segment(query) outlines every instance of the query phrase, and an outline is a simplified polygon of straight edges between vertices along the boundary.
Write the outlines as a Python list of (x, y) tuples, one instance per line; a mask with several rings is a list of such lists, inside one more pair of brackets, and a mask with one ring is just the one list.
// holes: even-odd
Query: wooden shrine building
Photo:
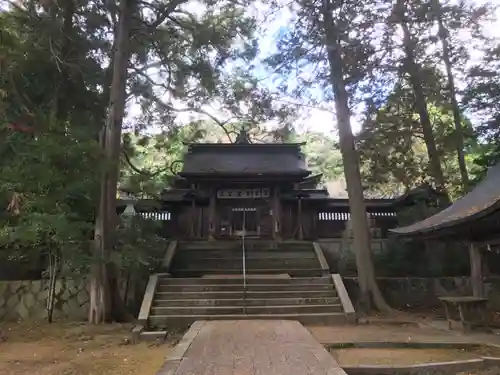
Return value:
[[(164, 191), (161, 196), (161, 209), (165, 219), (165, 233), (168, 237), (182, 239), (209, 239), (238, 238), (244, 231), (246, 236), (277, 240), (284, 239), (311, 240), (321, 238), (342, 237), (349, 219), (348, 199), (331, 198), (326, 189), (318, 187), (322, 175), (313, 175), (308, 168), (300, 143), (251, 143), (246, 133), (241, 132), (235, 143), (187, 143), (187, 150), (181, 171), (173, 179), (172, 187)], [(392, 199), (367, 199), (367, 211), (378, 236), (385, 236), (389, 228), (396, 226)]]
[(482, 295), (483, 271), (481, 248), (500, 245), (500, 163), (489, 169), (486, 177), (470, 192), (445, 209), (430, 217), (405, 227), (390, 229), (395, 235), (410, 239), (429, 239), (463, 243), (469, 245), (472, 285), (474, 295)]

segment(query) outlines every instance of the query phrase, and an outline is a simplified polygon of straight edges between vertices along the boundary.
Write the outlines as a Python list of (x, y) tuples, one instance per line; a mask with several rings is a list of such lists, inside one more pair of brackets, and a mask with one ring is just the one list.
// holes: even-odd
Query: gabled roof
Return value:
[(399, 196), (394, 198), (394, 204), (402, 206), (409, 205), (413, 204), (418, 197), (425, 197), (432, 200), (437, 200), (439, 196), (445, 195), (444, 193), (440, 193), (429, 184), (427, 183), (423, 183), (410, 189), (403, 194)]
[(180, 176), (211, 175), (289, 175), (306, 176), (310, 174), (306, 167), (306, 164), (299, 144), (249, 144), (245, 143), (235, 144), (213, 144), (202, 143), (198, 144), (190, 144), (184, 160), (183, 170), (179, 173)]
[(319, 174), (310, 175), (305, 178), (300, 182), (299, 181), (299, 186), (305, 188), (309, 187), (310, 188), (316, 188), (320, 183), (321, 179), (323, 175), (322, 173), (317, 173)]
[(500, 164), (490, 168), (485, 179), (478, 184), (472, 191), (442, 211), (421, 221), (415, 223), (405, 227), (397, 228), (390, 230), (395, 234), (403, 236), (412, 236), (421, 234), (425, 234), (480, 219), (500, 209)]

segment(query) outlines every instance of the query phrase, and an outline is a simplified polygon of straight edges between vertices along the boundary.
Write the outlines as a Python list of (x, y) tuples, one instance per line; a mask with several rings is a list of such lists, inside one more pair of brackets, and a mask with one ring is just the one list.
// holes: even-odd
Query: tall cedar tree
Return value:
[[(421, 4), (417, 2), (415, 9), (410, 7), (405, 0), (397, 0), (394, 6), (391, 20), (395, 25), (399, 25), (403, 35), (402, 43), (404, 52), (403, 65), (403, 70), (409, 77), (414, 92), (416, 108), (418, 112), (429, 159), (429, 173), (433, 179), (437, 189), (442, 192), (446, 192), (445, 182), (439, 154), (437, 149), (431, 121), (422, 84), (423, 79), (422, 74), (422, 68), (417, 60), (418, 40), (416, 36), (412, 34), (411, 27), (421, 22), (419, 9)], [(450, 202), (441, 202), (443, 206)]]
[(377, 286), (371, 252), (371, 242), (360, 172), (359, 159), (351, 127), (351, 106), (355, 101), (359, 83), (365, 80), (374, 64), (375, 47), (371, 38), (377, 19), (372, 7), (377, 7), (375, 0), (364, 3), (349, 0), (341, 3), (333, 0), (302, 0), (291, 5), (291, 9), (295, 16), (294, 21), (288, 31), (282, 34), (278, 43), (278, 52), (266, 61), (284, 77), (281, 88), (290, 95), (288, 79), (291, 74), (299, 81), (290, 94), (306, 99), (310, 93), (320, 88), (327, 100), (333, 100), (335, 104), (338, 131), (349, 200), (352, 224), (361, 302), (364, 309), (369, 309), (374, 305), (381, 310), (390, 310)]
[(466, 193), (469, 189), (469, 178), (465, 159), (464, 144), (462, 128), (462, 122), (460, 110), (456, 96), (456, 92), (455, 81), (452, 68), (450, 45), (449, 44), (449, 32), (444, 22), (443, 9), (439, 0), (432, 0), (432, 9), (438, 25), (438, 33), (442, 48), (442, 57), (446, 71), (448, 83), (448, 92), (454, 120), (457, 155), (463, 190)]
[(133, 17), (136, 10), (136, 0), (121, 0), (119, 10), (119, 21), (116, 34), (115, 51), (113, 57), (113, 71), (110, 92), (108, 116), (103, 130), (102, 143), (105, 166), (102, 177), (99, 202), (94, 235), (94, 263), (92, 267), (92, 276), (90, 286), (90, 299), (89, 322), (93, 324), (111, 320), (113, 312), (117, 312), (115, 301), (119, 301), (119, 298), (113, 298), (117, 293), (111, 290), (109, 280), (114, 265), (110, 262), (110, 254), (114, 240), (113, 236), (116, 223), (116, 201), (119, 165), (121, 150), (121, 138), (123, 118), (125, 111), (127, 74), (130, 57), (130, 41)]

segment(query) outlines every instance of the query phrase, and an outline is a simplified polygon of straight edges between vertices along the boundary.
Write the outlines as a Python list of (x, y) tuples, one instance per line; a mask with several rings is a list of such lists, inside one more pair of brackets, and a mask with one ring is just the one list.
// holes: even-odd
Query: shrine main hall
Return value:
[[(311, 173), (302, 150), (303, 143), (252, 143), (246, 133), (242, 132), (235, 143), (190, 143), (185, 145), (187, 149), (180, 171), (171, 178), (170, 187), (163, 191), (159, 200), (149, 204), (139, 201), (134, 203), (135, 209), (146, 217), (161, 219), (164, 223), (164, 236), (174, 239), (229, 239), (244, 236), (255, 238), (278, 240), (311, 240), (344, 237), (349, 226), (349, 199), (330, 196), (327, 189), (321, 186), (322, 175)], [(373, 238), (385, 238), (388, 230), (396, 226), (395, 210), (408, 202), (409, 196), (396, 199), (365, 199)]]

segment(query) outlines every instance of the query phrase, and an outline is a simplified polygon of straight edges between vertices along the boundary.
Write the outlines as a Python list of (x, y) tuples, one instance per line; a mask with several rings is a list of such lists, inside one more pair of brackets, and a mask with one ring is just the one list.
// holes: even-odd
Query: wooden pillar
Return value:
[(204, 220), (204, 212), (203, 207), (199, 206), (198, 205), (197, 212), (197, 217), (198, 221), (197, 222), (197, 236), (198, 238), (202, 238), (203, 236), (203, 228), (202, 224)]
[(480, 250), (475, 244), (471, 243), (469, 249), (470, 260), (471, 274), (471, 281), (473, 296), (478, 297), (483, 297), (483, 285), (482, 262), (482, 255)]
[(318, 210), (315, 204), (311, 209), (312, 220), (311, 233), (311, 237), (315, 240), (319, 239), (318, 238), (317, 228), (318, 216)]
[(303, 223), (302, 219), (302, 199), (300, 196), (298, 199), (298, 218), (297, 216), (298, 224), (298, 238), (299, 240), (303, 240), (304, 238)]
[(192, 197), (190, 214), (191, 218), (190, 229), (190, 237), (192, 238), (196, 237), (195, 234), (195, 227), (196, 213), (196, 209), (194, 197), (193, 199)]
[(209, 210), (208, 225), (208, 239), (210, 240), (214, 240), (215, 230), (215, 223), (216, 197), (216, 193), (214, 189), (211, 189), (210, 192)]
[(272, 207), (273, 211), (273, 237), (276, 241), (281, 239), (281, 207), (280, 203), (279, 190), (276, 186), (273, 190), (273, 203)]

